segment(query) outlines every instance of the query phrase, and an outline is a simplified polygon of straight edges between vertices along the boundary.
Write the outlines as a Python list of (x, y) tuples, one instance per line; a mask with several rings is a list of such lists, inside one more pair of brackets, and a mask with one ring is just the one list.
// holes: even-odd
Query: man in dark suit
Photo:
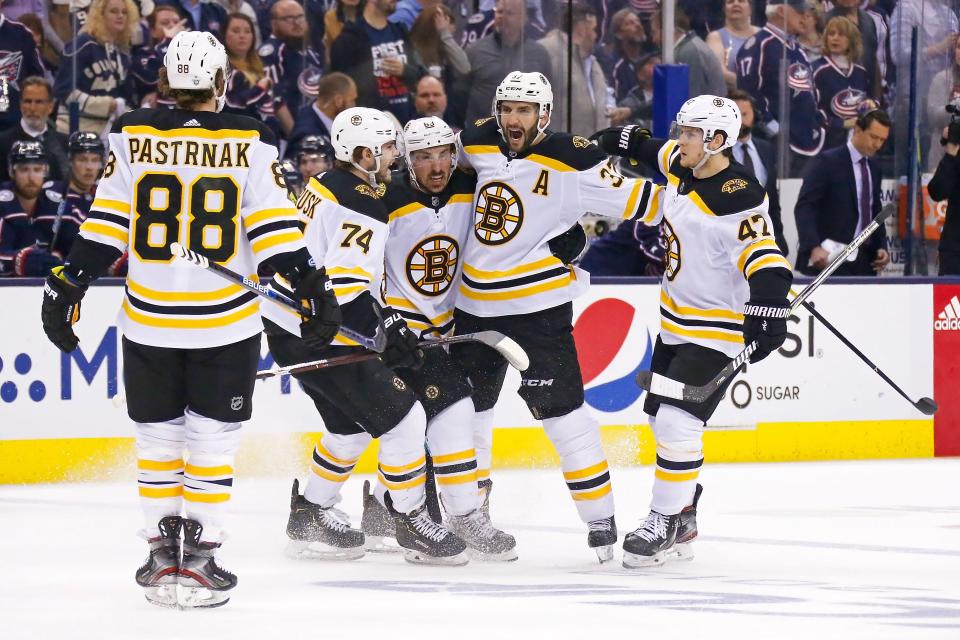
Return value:
[(765, 187), (769, 202), (768, 213), (773, 224), (776, 243), (785, 257), (790, 253), (784, 236), (777, 179), (777, 166), (775, 149), (770, 142), (752, 137), (752, 130), (756, 112), (753, 99), (749, 94), (741, 90), (731, 90), (727, 97), (738, 105), (743, 119), (738, 140), (732, 149), (734, 159), (753, 173), (759, 183)]
[(290, 144), (288, 148), (292, 150), (296, 149), (300, 140), (309, 135), (319, 135), (329, 139), (333, 119), (341, 112), (356, 105), (358, 93), (356, 85), (350, 77), (340, 72), (333, 72), (322, 77), (318, 84), (316, 102), (300, 109), (296, 115), (294, 128), (290, 136)]
[(34, 140), (40, 142), (49, 161), (49, 179), (61, 180), (65, 178), (64, 170), (68, 166), (67, 151), (67, 136), (58, 132), (50, 124), (49, 119), (54, 107), (53, 91), (49, 82), (42, 77), (32, 76), (20, 82), (21, 96), (20, 102), (21, 114), (19, 123), (0, 133), (0, 183), (9, 179), (8, 155), (15, 142)]
[[(824, 269), (837, 249), (850, 242), (880, 211), (880, 187), (881, 177), (877, 163), (872, 158), (886, 142), (890, 132), (891, 120), (885, 111), (877, 109), (860, 116), (846, 145), (825, 151), (808, 165), (795, 209), (799, 240), (799, 249), (796, 268), (804, 274), (815, 275)], [(837, 275), (859, 276), (876, 275), (889, 263), (885, 229), (882, 225), (859, 249), (854, 260), (848, 260), (836, 271)]]

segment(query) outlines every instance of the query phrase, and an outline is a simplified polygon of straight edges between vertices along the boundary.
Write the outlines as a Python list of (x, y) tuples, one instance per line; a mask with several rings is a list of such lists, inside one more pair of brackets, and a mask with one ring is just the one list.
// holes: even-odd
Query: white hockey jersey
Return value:
[(578, 268), (565, 265), (549, 251), (548, 240), (566, 231), (585, 214), (591, 213), (624, 219), (651, 219), (657, 215), (664, 188), (644, 179), (628, 179), (619, 174), (607, 157), (595, 144), (585, 138), (551, 131), (542, 141), (520, 154), (508, 151), (493, 118), (486, 118), (463, 130), (458, 136), (459, 162), (476, 170), (478, 183), (474, 207), (474, 231), (464, 249), (462, 281), (456, 306), (470, 314), (487, 317), (531, 313), (566, 303), (584, 292), (589, 284), (589, 274)]
[(420, 335), (430, 333), (435, 337), (447, 335), (453, 329), (453, 312), (462, 269), (462, 251), (473, 229), (473, 200), (476, 187), (476, 176), (457, 170), (444, 190), (436, 195), (427, 194), (410, 186), (403, 175), (403, 182), (395, 180), (388, 188), (383, 200), (389, 212), (389, 237), (386, 247), (386, 303), (402, 315), (410, 328)]
[(169, 246), (176, 241), (245, 276), (256, 277), (258, 262), (305, 247), (295, 208), (289, 200), (280, 170), (274, 135), (261, 123), (245, 116), (164, 109), (139, 109), (119, 118), (109, 136), (109, 156), (88, 217), (79, 230), (83, 238), (129, 253), (126, 293), (117, 321), (125, 336), (136, 343), (164, 347), (201, 348), (225, 345), (254, 336), (262, 330), (257, 296), (213, 273), (172, 257)]
[[(297, 207), (305, 224), (304, 236), (308, 249), (318, 266), (324, 265), (343, 313), (343, 324), (366, 335), (374, 335), (378, 319), (372, 307), (382, 297), (380, 288), (384, 274), (384, 254), (388, 233), (388, 213), (381, 199), (384, 189), (374, 190), (367, 182), (347, 171), (336, 169), (310, 179), (297, 201)], [(263, 317), (299, 337), (301, 317), (294, 311), (272, 304), (262, 308)], [(293, 299), (290, 283), (278, 275), (273, 278), (268, 286)], [(331, 344), (342, 346), (357, 346), (356, 342), (338, 334)]]
[[(664, 223), (668, 240), (667, 255), (660, 299), (661, 325), (660, 337), (667, 344), (692, 343), (720, 351), (732, 357), (743, 350), (742, 310), (749, 297), (748, 279), (763, 269), (785, 269), (791, 274), (791, 267), (776, 245), (765, 190), (741, 165), (733, 164), (716, 175), (703, 179), (694, 178), (692, 171), (681, 166), (676, 141), (651, 141), (646, 142), (645, 151), (656, 154), (655, 163), (668, 180), (661, 210), (645, 224)], [(654, 157), (639, 157), (653, 167)]]

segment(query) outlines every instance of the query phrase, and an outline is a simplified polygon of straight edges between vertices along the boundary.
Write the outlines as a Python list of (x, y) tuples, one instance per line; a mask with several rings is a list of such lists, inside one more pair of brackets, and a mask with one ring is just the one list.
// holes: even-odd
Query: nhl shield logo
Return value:
[(238, 411), (242, 409), (244, 403), (244, 399), (242, 395), (238, 396), (234, 396), (231, 400), (230, 404), (230, 408), (234, 411)]

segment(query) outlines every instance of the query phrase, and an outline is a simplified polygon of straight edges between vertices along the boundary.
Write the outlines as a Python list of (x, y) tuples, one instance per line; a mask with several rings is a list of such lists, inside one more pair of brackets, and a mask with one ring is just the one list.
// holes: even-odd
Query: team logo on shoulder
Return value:
[(387, 185), (383, 183), (379, 183), (377, 187), (374, 192), (377, 198), (382, 198), (385, 194), (387, 189)]
[(748, 183), (744, 180), (739, 178), (735, 178), (725, 182), (721, 187), (721, 191), (724, 193), (731, 194), (747, 187)]
[(452, 284), (455, 275), (460, 253), (459, 245), (454, 238), (444, 235), (438, 235), (429, 237), (420, 242), (409, 254), (406, 261), (406, 271), (409, 283), (416, 291), (425, 296), (438, 296), (446, 292)]
[(594, 143), (588, 139), (581, 136), (574, 136), (572, 139), (572, 143), (576, 148), (581, 149), (585, 148)]
[(508, 242), (518, 234), (523, 222), (524, 211), (521, 199), (513, 188), (503, 182), (495, 181), (486, 184), (480, 188), (475, 209), (475, 235), (482, 244), (491, 245), (499, 245)]
[(355, 190), (361, 194), (366, 195), (372, 198), (377, 198), (378, 196), (372, 187), (366, 184), (360, 184), (355, 187)]
[(13, 191), (9, 190), (0, 190), (0, 202), (9, 202), (14, 199), (14, 195)]
[(491, 117), (487, 117), (475, 120), (474, 125), (474, 126), (479, 127), (493, 119), (492, 115)]
[(663, 223), (666, 234), (667, 245), (664, 262), (665, 275), (669, 281), (673, 281), (678, 274), (682, 266), (681, 255), (681, 247), (679, 239), (672, 226), (665, 217)]
[(269, 56), (274, 53), (275, 49), (274, 45), (270, 43), (265, 43), (258, 49), (258, 53), (261, 57), (265, 57)]
[(798, 62), (790, 65), (787, 70), (787, 84), (792, 89), (800, 92), (813, 90), (812, 75), (810, 68), (804, 63)]
[(49, 189), (45, 191), (47, 199), (51, 201), (51, 202), (60, 203), (63, 198), (61, 193), (55, 190)]

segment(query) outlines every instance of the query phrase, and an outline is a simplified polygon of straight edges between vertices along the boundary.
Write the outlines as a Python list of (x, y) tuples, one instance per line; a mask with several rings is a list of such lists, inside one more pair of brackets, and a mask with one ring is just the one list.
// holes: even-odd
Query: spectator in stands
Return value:
[(413, 58), (416, 64), (422, 67), (429, 74), (441, 79), (447, 86), (457, 74), (466, 75), (470, 70), (470, 63), (465, 52), (453, 38), (454, 24), (453, 17), (448, 8), (441, 4), (425, 8), (415, 20), (408, 38), (413, 48)]
[(20, 86), (22, 92), (21, 101), (22, 114), (18, 123), (0, 134), (0, 182), (8, 178), (9, 172), (7, 158), (14, 144), (19, 141), (38, 141), (43, 146), (45, 157), (51, 159), (50, 177), (55, 180), (64, 179), (63, 169), (67, 164), (67, 136), (56, 131), (50, 124), (49, 120), (54, 108), (53, 90), (51, 84), (46, 79), (33, 75), (21, 81)]
[(345, 24), (342, 33), (332, 44), (330, 66), (331, 70), (343, 72), (351, 76), (357, 84), (359, 105), (390, 111), (404, 125), (414, 114), (411, 90), (423, 73), (420, 67), (414, 63), (408, 33), (402, 25), (389, 22), (388, 18), (396, 8), (396, 0), (367, 0), (362, 15), (356, 22)]
[(740, 110), (742, 119), (740, 135), (732, 150), (733, 158), (754, 175), (757, 180), (766, 190), (768, 198), (768, 213), (772, 221), (775, 240), (783, 255), (789, 255), (789, 249), (784, 236), (777, 178), (777, 163), (776, 150), (770, 142), (752, 136), (755, 119), (754, 99), (744, 91), (734, 89), (726, 96), (735, 102)]
[(44, 67), (44, 77), (52, 82), (54, 78), (59, 65), (59, 54), (51, 47), (47, 45), (47, 33), (46, 33), (43, 20), (37, 14), (31, 13), (25, 13), (20, 16), (18, 21), (29, 29), (33, 37), (38, 50), (41, 56), (41, 60)]
[(171, 6), (177, 9), (186, 20), (187, 30), (199, 31), (207, 31), (214, 34), (220, 34), (226, 21), (227, 13), (225, 7), (214, 0), (156, 0), (156, 6)]
[[(252, 30), (254, 38), (255, 49), (261, 42), (261, 36), (259, 26), (257, 22), (257, 14), (252, 5), (246, 0), (216, 0), (223, 6), (227, 13), (227, 19), (229, 20), (230, 15), (237, 13), (247, 16), (253, 22)], [(226, 34), (227, 27), (225, 24), (223, 33)]]
[(231, 66), (226, 85), (226, 103), (224, 111), (245, 115), (269, 122), (274, 121), (274, 100), (272, 92), (272, 81), (266, 76), (261, 59), (254, 45), (256, 24), (252, 18), (242, 13), (234, 13), (227, 18), (223, 39)]
[(265, 74), (273, 83), (273, 95), (280, 102), (276, 108), (276, 114), (284, 133), (289, 135), (294, 125), (294, 117), (303, 105), (304, 98), (298, 84), (302, 73), (313, 67), (318, 69), (323, 67), (322, 54), (307, 44), (307, 25), (304, 7), (295, 0), (278, 0), (270, 9), (272, 35), (264, 40), (258, 50), (263, 63)]
[(0, 14), (0, 37), (6, 56), (13, 60), (19, 60), (19, 64), (6, 64), (0, 67), (0, 76), (7, 80), (7, 96), (0, 95), (0, 100), (5, 100), (9, 103), (7, 111), (0, 111), (0, 131), (16, 124), (20, 118), (20, 83), (24, 78), (32, 76), (43, 76), (45, 71), (33, 35), (27, 27)]
[(932, 80), (926, 102), (926, 116), (931, 130), (930, 137), (930, 152), (928, 158), (928, 166), (938, 166), (946, 148), (940, 144), (941, 130), (950, 122), (950, 115), (945, 108), (948, 104), (960, 105), (960, 38), (955, 43), (953, 51), (953, 58), (950, 65), (938, 73)]
[(881, 41), (877, 26), (877, 21), (862, 8), (860, 0), (833, 0), (833, 9), (826, 14), (827, 26), (834, 17), (844, 17), (848, 19), (856, 26), (860, 37), (862, 54), (858, 62), (865, 70), (870, 89), (868, 93), (869, 97), (876, 99), (880, 99), (882, 95), (882, 79), (878, 62), (878, 56), (885, 51), (886, 42)]
[(157, 91), (159, 69), (163, 66), (163, 60), (170, 42), (175, 35), (186, 28), (186, 19), (182, 17), (178, 10), (171, 6), (156, 7), (147, 18), (150, 37), (148, 42), (133, 49), (130, 73), (133, 77), (136, 92), (140, 105), (151, 107), (157, 106), (159, 98)]
[(816, 4), (812, 4), (808, 10), (803, 15), (803, 28), (801, 33), (797, 37), (797, 41), (804, 52), (809, 63), (811, 64), (822, 57), (824, 24), (822, 16)]
[(402, 25), (409, 31), (411, 31), (414, 23), (421, 13), (428, 8), (441, 4), (439, 0), (398, 0), (395, 11), (390, 16), (388, 21)]
[(248, 0), (256, 15), (256, 20), (262, 40), (266, 40), (272, 33), (271, 9), (277, 0)]
[(334, 72), (326, 75), (320, 80), (318, 87), (318, 93), (314, 103), (301, 109), (297, 114), (296, 123), (290, 138), (291, 146), (296, 146), (300, 139), (308, 135), (319, 135), (329, 138), (333, 120), (340, 112), (357, 105), (358, 91), (353, 79), (342, 73)]
[[(885, 111), (876, 109), (859, 116), (847, 144), (823, 152), (808, 164), (795, 209), (795, 215), (799, 239), (799, 248), (796, 268), (805, 274), (815, 275), (824, 269), (836, 253), (852, 240), (880, 211), (881, 177), (878, 163), (872, 158), (884, 144), (890, 132), (891, 120)], [(835, 273), (839, 275), (865, 276), (880, 273), (889, 261), (885, 229), (882, 225), (859, 249), (854, 261), (845, 261)]]
[(414, 104), (417, 118), (435, 116), (442, 119), (453, 127), (455, 131), (463, 128), (452, 124), (455, 120), (451, 115), (446, 91), (444, 85), (436, 77), (429, 75), (424, 75), (418, 82), (415, 92)]
[[(139, 16), (132, 0), (94, 0), (90, 7), (88, 18), (78, 38), (65, 46), (60, 69), (57, 76), (54, 92), (60, 104), (57, 119), (57, 129), (64, 134), (70, 130), (69, 113), (70, 104), (79, 104), (79, 129), (100, 134), (108, 130), (111, 122), (135, 103), (133, 78), (129, 71), (131, 65), (130, 46), (132, 34), (139, 24)], [(75, 86), (72, 71), (74, 55), (78, 71)]]
[(613, 36), (613, 47), (610, 74), (616, 101), (621, 102), (636, 84), (637, 64), (644, 51), (645, 34), (643, 25), (637, 13), (631, 7), (626, 7), (614, 13), (610, 21), (610, 31)]
[(325, 60), (329, 65), (330, 57), (330, 51), (333, 41), (341, 34), (345, 22), (354, 22), (362, 15), (364, 0), (334, 0), (333, 5), (326, 12), (324, 17), (325, 31), (324, 38)]
[(648, 129), (652, 128), (653, 92), (653, 72), (656, 65), (660, 64), (661, 60), (658, 52), (649, 52), (641, 56), (636, 63), (636, 84), (618, 104), (611, 114), (611, 125), (616, 126), (631, 123)]
[[(958, 153), (960, 146), (956, 141), (960, 138), (960, 124), (943, 127), (942, 132), (943, 155), (939, 161), (933, 177), (928, 184), (929, 195), (935, 201), (948, 200), (945, 219), (939, 242), (939, 275), (960, 275), (960, 211), (960, 159)], [(949, 131), (952, 126), (954, 131)]]
[(470, 123), (490, 115), (496, 87), (510, 71), (542, 72), (550, 82), (554, 81), (550, 74), (551, 63), (546, 50), (538, 43), (525, 37), (524, 30), (527, 19), (527, 10), (524, 0), (497, 0), (494, 13), (494, 32), (469, 45), (466, 50), (471, 67), (470, 73), (463, 78), (463, 86), (468, 94), (465, 121)]
[(724, 0), (724, 26), (709, 33), (705, 41), (710, 48), (720, 61), (723, 68), (724, 79), (728, 89), (736, 89), (736, 71), (737, 55), (744, 42), (756, 34), (759, 28), (752, 24), (752, 0)]
[[(674, 59), (677, 64), (686, 64), (689, 68), (689, 98), (701, 95), (726, 95), (726, 86), (721, 63), (702, 39), (690, 29), (690, 20), (681, 3), (675, 7)], [(663, 45), (660, 28), (661, 16), (658, 11), (651, 20), (651, 40), (659, 47)]]
[[(857, 118), (858, 109), (871, 93), (866, 70), (858, 63), (862, 53), (860, 33), (856, 26), (847, 18), (838, 16), (833, 18), (827, 23), (824, 40), (824, 56), (812, 64), (814, 86), (819, 110), (826, 125), (826, 136), (824, 148), (832, 148), (844, 144)], [(873, 107), (879, 106), (874, 102)]]

